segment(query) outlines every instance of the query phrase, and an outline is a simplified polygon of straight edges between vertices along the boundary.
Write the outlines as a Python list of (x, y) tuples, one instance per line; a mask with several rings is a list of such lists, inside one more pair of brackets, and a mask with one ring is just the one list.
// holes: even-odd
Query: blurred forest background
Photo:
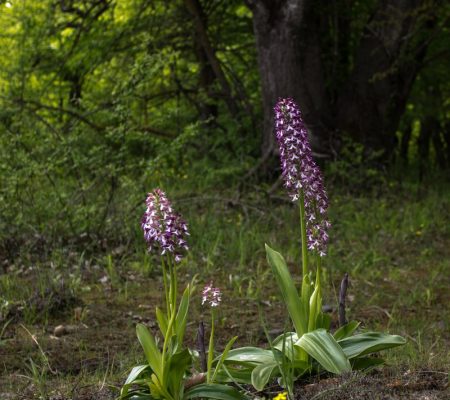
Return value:
[(332, 175), (329, 179), (354, 190), (374, 188), (387, 176), (422, 180), (437, 171), (448, 172), (450, 165), (449, 3), (444, 1), (416, 0), (251, 1), (65, 0), (0, 0), (0, 251), (9, 258), (25, 247), (36, 250), (76, 240), (84, 246), (96, 239), (127, 243), (134, 234), (130, 218), (141, 212), (145, 193), (154, 186), (182, 188), (198, 195), (232, 186), (242, 190), (254, 183), (270, 188), (279, 173), (272, 129), (273, 107), (278, 97), (292, 97), (299, 103), (311, 133), (317, 157)]
[[(283, 189), (273, 127), (273, 107), (279, 97), (292, 97), (299, 104), (311, 135), (315, 156), (323, 171), (330, 200), (331, 241), (323, 269), (325, 301), (335, 321), (338, 288), (345, 271), (350, 274), (348, 318), (360, 320), (369, 328), (404, 335), (409, 343), (386, 357), (393, 367), (372, 378), (375, 383), (363, 393), (370, 380), (360, 380), (323, 399), (378, 398), (384, 390), (393, 399), (446, 399), (450, 353), (448, 286), (450, 275), (450, 1), (439, 0), (0, 0), (0, 397), (7, 399), (111, 399), (115, 396), (105, 381), (120, 388), (130, 367), (143, 358), (135, 336), (135, 322), (153, 323), (148, 309), (161, 302), (161, 274), (157, 255), (147, 254), (140, 226), (146, 193), (160, 186), (189, 224), (191, 250), (180, 268), (184, 282), (198, 274), (201, 284), (213, 279), (225, 291), (217, 334), (219, 349), (231, 335), (239, 335), (236, 345), (267, 344), (257, 312), (262, 306), (270, 328), (283, 328), (283, 311), (265, 258), (264, 242), (283, 252), (291, 267), (299, 262), (298, 214)], [(195, 325), (201, 320), (200, 299), (194, 299), (187, 340), (195, 347)]]

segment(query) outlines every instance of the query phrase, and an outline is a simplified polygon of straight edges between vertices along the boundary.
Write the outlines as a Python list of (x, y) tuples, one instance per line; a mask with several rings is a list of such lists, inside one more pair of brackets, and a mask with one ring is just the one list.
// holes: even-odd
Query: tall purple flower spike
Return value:
[(147, 194), (146, 204), (147, 208), (142, 218), (141, 225), (144, 232), (144, 237), (148, 245), (149, 252), (155, 247), (161, 249), (161, 255), (168, 253), (172, 253), (177, 263), (183, 258), (182, 254), (189, 249), (185, 238), (189, 234), (186, 222), (181, 217), (179, 214), (173, 211), (171, 204), (163, 191), (158, 188)]
[(323, 178), (319, 168), (313, 159), (311, 147), (308, 138), (308, 133), (303, 121), (301, 113), (295, 102), (291, 98), (279, 100), (275, 107), (275, 123), (276, 135), (279, 145), (283, 179), (289, 195), (293, 201), (298, 201), (303, 190), (306, 219), (308, 249), (317, 251), (320, 256), (325, 256), (328, 239), (327, 232), (331, 225), (327, 218), (328, 200), (323, 184)]

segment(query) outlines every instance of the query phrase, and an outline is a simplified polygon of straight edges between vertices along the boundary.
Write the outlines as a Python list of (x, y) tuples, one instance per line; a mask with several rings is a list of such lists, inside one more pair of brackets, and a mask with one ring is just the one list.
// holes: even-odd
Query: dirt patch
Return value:
[(407, 371), (400, 374), (393, 374), (386, 370), (381, 370), (381, 372), (373, 372), (369, 374), (353, 373), (341, 377), (325, 379), (304, 385), (297, 385), (295, 396), (296, 400), (354, 400), (358, 399), (389, 400), (405, 399), (418, 400), (440, 400), (448, 399), (450, 394), (448, 387), (448, 377), (446, 372), (440, 371)]

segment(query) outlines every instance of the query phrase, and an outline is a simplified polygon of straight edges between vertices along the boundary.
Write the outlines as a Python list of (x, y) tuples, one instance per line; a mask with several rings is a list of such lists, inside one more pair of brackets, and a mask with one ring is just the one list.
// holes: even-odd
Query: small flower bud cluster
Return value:
[(327, 218), (328, 200), (323, 184), (323, 178), (319, 168), (313, 159), (311, 147), (308, 138), (308, 134), (299, 109), (292, 99), (280, 99), (275, 107), (275, 123), (276, 135), (279, 145), (283, 180), (293, 202), (299, 200), (301, 191), (303, 191), (305, 208), (308, 243), (308, 249), (316, 251), (322, 256), (326, 255), (326, 247), (328, 240), (328, 231), (330, 224)]
[(202, 305), (203, 305), (208, 302), (211, 307), (217, 307), (220, 303), (222, 299), (222, 294), (219, 288), (213, 287), (213, 282), (211, 282), (205, 286), (202, 292)]
[(182, 259), (182, 252), (188, 250), (188, 247), (185, 238), (189, 234), (186, 222), (181, 217), (178, 213), (174, 212), (171, 205), (164, 192), (160, 189), (156, 189), (147, 195), (146, 204), (147, 208), (142, 218), (141, 225), (144, 232), (144, 237), (147, 243), (150, 252), (154, 247), (161, 249), (161, 255), (168, 253), (173, 253), (176, 263)]

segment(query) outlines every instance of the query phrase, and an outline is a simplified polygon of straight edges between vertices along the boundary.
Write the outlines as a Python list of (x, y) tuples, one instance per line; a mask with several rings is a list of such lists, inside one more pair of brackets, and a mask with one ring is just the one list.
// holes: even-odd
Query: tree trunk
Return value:
[(306, 21), (304, 16), (310, 14), (311, 8), (310, 2), (304, 0), (272, 1), (247, 1), (253, 12), (254, 29), (258, 54), (258, 60), (262, 90), (262, 97), (264, 117), (262, 144), (262, 152), (265, 157), (274, 152), (273, 115), (273, 109), (279, 97), (290, 97), (299, 103), (305, 120), (312, 132), (326, 132), (325, 121), (320, 117), (326, 107), (326, 100), (317, 30), (317, 25), (312, 20)]
[(345, 131), (352, 135), (354, 139), (364, 144), (367, 150), (385, 150), (386, 155), (390, 155), (395, 146), (395, 135), (400, 119), (403, 114), (412, 85), (418, 73), (420, 64), (424, 57), (426, 46), (422, 47), (415, 55), (410, 45), (411, 35), (415, 21), (412, 16), (412, 11), (419, 6), (420, 0), (381, 0), (377, 10), (364, 30), (360, 45), (355, 58), (355, 66), (338, 100), (337, 111), (337, 125), (341, 131)]
[[(396, 138), (395, 134), (413, 83), (418, 73), (429, 43), (429, 39), (417, 40), (417, 16), (422, 0), (380, 0), (376, 10), (364, 29), (357, 51), (351, 58), (354, 66), (332, 94), (324, 82), (335, 80), (335, 66), (324, 68), (321, 57), (321, 39), (329, 27), (319, 7), (325, 5), (325, 1), (299, 0), (246, 0), (252, 11), (262, 89), (264, 124), (262, 143), (262, 154), (267, 156), (274, 149), (273, 128), (273, 107), (279, 97), (292, 97), (299, 105), (312, 137), (313, 151), (331, 152), (333, 144), (331, 138), (335, 132), (344, 132), (365, 145), (367, 151), (383, 149), (388, 156), (394, 148)], [(348, 30), (342, 29), (339, 34), (348, 36)], [(336, 44), (345, 42), (337, 38)], [(349, 63), (343, 68), (349, 71)], [(344, 61), (340, 55), (337, 60)]]
[(234, 98), (231, 88), (223, 70), (219, 60), (208, 36), (206, 21), (203, 10), (199, 1), (200, 0), (184, 0), (185, 5), (193, 17), (198, 41), (203, 48), (204, 53), (208, 61), (215, 76), (221, 87), (224, 98), (229, 110), (233, 117), (236, 117), (239, 111), (238, 105)]

